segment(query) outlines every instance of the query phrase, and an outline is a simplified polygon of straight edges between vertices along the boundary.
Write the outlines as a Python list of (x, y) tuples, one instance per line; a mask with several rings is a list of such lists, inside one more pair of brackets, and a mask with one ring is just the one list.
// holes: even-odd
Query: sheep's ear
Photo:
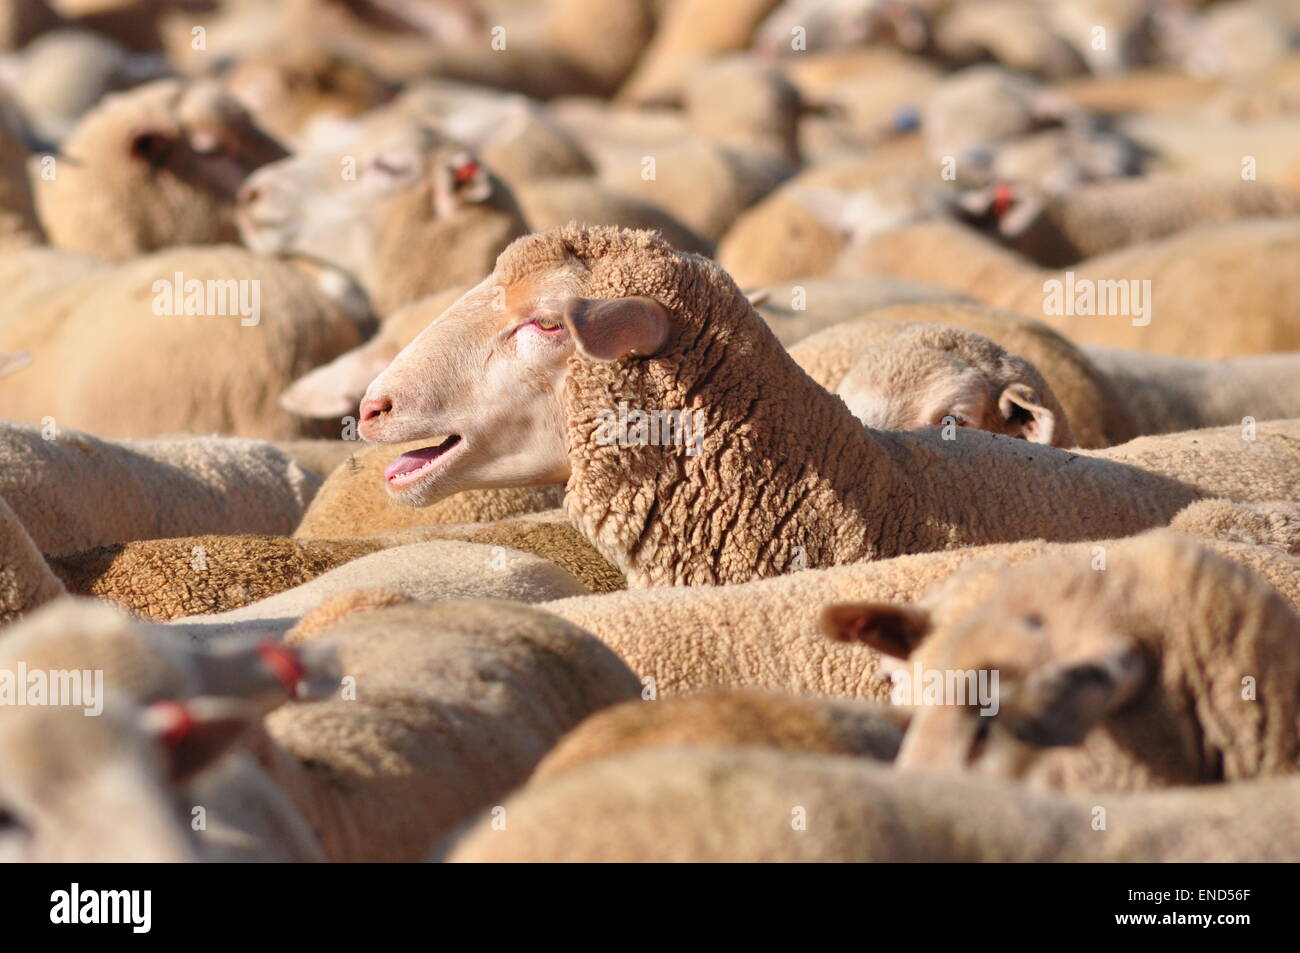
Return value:
[(211, 765), (234, 746), (261, 714), (255, 705), (236, 699), (201, 697), (183, 701), (161, 701), (149, 706), (141, 715), (141, 727), (162, 746), (167, 762), (169, 780), (173, 783), (184, 783)]
[(131, 157), (146, 163), (155, 169), (165, 163), (175, 142), (175, 136), (167, 130), (153, 127), (145, 127), (134, 130), (129, 141), (129, 150)]
[(1037, 396), (1032, 388), (1022, 382), (1007, 386), (999, 396), (998, 406), (1009, 435), (1021, 437), (1031, 442), (1050, 444), (1054, 436), (1055, 418), (1053, 412), (1038, 402)]
[(437, 218), (445, 217), (463, 206), (485, 202), (491, 197), (493, 190), (492, 180), (487, 168), (470, 152), (459, 152), (440, 160), (435, 170), (434, 197), (434, 211)]
[(563, 310), (563, 321), (580, 352), (591, 359), (601, 361), (616, 361), (628, 357), (652, 357), (667, 344), (671, 329), (671, 321), (667, 310), (658, 302), (646, 297), (629, 297), (616, 299), (569, 299)]
[(1121, 709), (1135, 697), (1144, 685), (1149, 670), (1146, 659), (1136, 645), (1126, 640), (1093, 655), (1052, 664), (1031, 673), (1016, 690), (1008, 710), (1003, 712), (1002, 720), (1017, 738), (1038, 746), (1068, 746), (1080, 744), (1091, 730), (1107, 716)]
[(931, 620), (928, 612), (915, 606), (865, 602), (831, 604), (824, 609), (820, 618), (820, 628), (823, 634), (835, 641), (865, 644), (886, 656), (906, 660), (931, 630)]

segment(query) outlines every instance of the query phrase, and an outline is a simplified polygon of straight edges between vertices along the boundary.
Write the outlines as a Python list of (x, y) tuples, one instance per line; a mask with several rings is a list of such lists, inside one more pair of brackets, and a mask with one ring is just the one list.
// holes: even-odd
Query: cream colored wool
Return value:
[[(295, 539), (283, 536), (225, 535), (146, 540), (107, 546), (48, 560), (57, 577), (73, 593), (103, 598), (152, 621), (169, 621), (187, 616), (235, 610), (300, 585), (341, 565), (380, 550), (435, 540), (457, 540), (491, 546), (503, 567), (513, 554), (528, 553), (546, 560), (575, 576), (588, 592), (599, 593), (626, 589), (626, 581), (575, 528), (560, 509), (493, 522), (416, 527), (355, 539)], [(12, 602), (20, 607), (28, 600), (15, 598)], [(40, 562), (41, 577), (49, 570)]]
[(1094, 365), (1110, 379), (1123, 397), (1140, 433), (1155, 434), (1233, 424), (1246, 428), (1251, 421), (1300, 417), (1300, 351), (1210, 359), (1187, 358), (1115, 348), (1087, 347), (1082, 349)]
[(273, 446), (305, 471), (324, 479), (336, 468), (347, 460), (355, 451), (355, 444), (341, 439), (306, 438), (297, 440), (270, 441)]
[[(22, 374), (0, 378), (0, 401), (8, 418), (37, 424), (51, 417), (58, 426), (84, 429), (104, 437), (136, 437), (179, 432), (220, 433), (272, 439), (339, 433), (339, 424), (318, 425), (286, 412), (275, 403), (280, 391), (301, 374), (362, 343), (358, 324), (306, 274), (289, 262), (262, 257), (232, 245), (170, 249), (145, 256), (84, 280), (16, 318), (0, 321), (0, 351), (29, 350), (34, 362)], [(204, 292), (189, 299), (197, 281)]]
[(386, 466), (402, 452), (422, 445), (427, 442), (405, 446), (364, 446), (332, 472), (314, 498), (293, 535), (300, 539), (333, 539), (354, 537), (417, 526), (493, 521), (560, 506), (563, 499), (563, 488), (556, 486), (547, 486), (476, 490), (455, 494), (425, 508), (406, 507), (390, 499), (385, 488), (383, 473)]
[(670, 747), (722, 748), (753, 745), (792, 751), (866, 757), (882, 761), (892, 760), (902, 739), (905, 721), (900, 710), (890, 706), (747, 691), (715, 691), (656, 701), (629, 700), (594, 714), (562, 738), (537, 767), (529, 781), (534, 785), (594, 760), (603, 760), (631, 750)]
[[(666, 587), (565, 599), (543, 604), (544, 608), (575, 622), (610, 646), (643, 678), (653, 678), (659, 696), (667, 697), (714, 689), (749, 689), (887, 699), (890, 686), (878, 675), (875, 655), (815, 637), (820, 613), (827, 604), (847, 601), (909, 603), (966, 565), (980, 563), (996, 568), (1056, 553), (1090, 566), (1098, 550), (1125, 544), (1123, 539), (1061, 544), (1033, 540), (903, 556), (872, 562), (793, 572), (774, 578), (728, 586)], [(1206, 546), (1268, 580), (1296, 611), (1300, 611), (1300, 559), (1273, 545), (1275, 537), (1253, 538), (1247, 534), (1224, 539), (1222, 531), (1196, 520), (1197, 506), (1178, 515), (1189, 532), (1207, 536)], [(965, 598), (978, 601), (983, 590), (969, 585)], [(969, 604), (950, 593), (946, 596), (954, 610)]]
[(743, 54), (738, 54), (709, 61), (692, 70), (687, 77), (684, 90), (684, 105), (688, 123), (694, 132), (735, 148), (760, 152), (795, 162), (799, 161), (799, 117), (801, 105), (798, 91), (781, 70)]
[[(1050, 555), (1010, 568), (973, 565), (932, 589), (911, 612), (907, 635), (888, 641), (912, 644), (892, 653), (904, 656), (903, 671), (1000, 671), (998, 712), (986, 717), (973, 705), (916, 706), (898, 764), (909, 769), (971, 771), (1024, 778), (1036, 785), (1067, 790), (1127, 790), (1237, 780), (1296, 771), (1300, 764), (1300, 617), (1265, 580), (1180, 533), (1164, 530), (1105, 545), (1103, 569), (1079, 552)], [(862, 617), (869, 629), (879, 610), (867, 606)], [(856, 609), (836, 608), (851, 620)], [(977, 743), (976, 725), (985, 729)]]
[(1015, 234), (1003, 236), (1010, 247), (1045, 267), (1063, 268), (1081, 260), (1173, 234), (1190, 227), (1253, 218), (1282, 218), (1300, 216), (1300, 194), (1263, 182), (1226, 179), (1203, 175), (1171, 175), (1165, 174), (1090, 183), (1061, 194), (1050, 195), (1029, 185), (1014, 185), (1012, 203), (997, 217), (999, 225), (1015, 222)]
[(290, 533), (320, 482), (271, 446), (259, 441), (214, 437), (142, 441), (105, 441), (77, 431), (59, 430), (48, 440), (41, 428), (10, 423), (0, 429), (0, 491), (41, 552), (51, 556), (72, 553), (111, 543), (205, 532)]
[[(586, 765), (547, 784), (527, 787), (503, 803), (510, 823), (497, 831), (485, 816), (460, 838), (443, 845), (437, 854), (457, 862), (528, 861), (643, 862), (1035, 862), (1058, 861), (1154, 862), (1295, 861), (1299, 859), (1296, 810), (1300, 778), (1268, 779), (1194, 789), (1068, 797), (1038, 793), (994, 780), (897, 773), (868, 760), (750, 748), (722, 750), (649, 750)], [(1097, 807), (1105, 808), (1106, 829), (1096, 829)]]
[(1086, 353), (1041, 322), (1014, 313), (967, 302), (912, 302), (873, 309), (851, 321), (844, 321), (800, 341), (790, 349), (791, 356), (817, 383), (835, 392), (866, 348), (878, 346), (894, 338), (906, 322), (936, 323), (975, 332), (989, 338), (1012, 353), (1021, 356), (1039, 370), (1064, 409), (1079, 447), (1094, 448), (1123, 443), (1139, 434), (1132, 414), (1125, 404), (1126, 397), (1092, 363)]
[(1192, 117), (1180, 114), (1139, 114), (1119, 119), (1117, 125), (1120, 131), (1154, 154), (1153, 169), (1177, 173), (1216, 176), (1225, 172), (1237, 178), (1243, 173), (1243, 158), (1249, 156), (1255, 161), (1249, 166), (1259, 181), (1300, 192), (1300, 160), (1297, 156), (1300, 134), (1292, 117), (1285, 116), (1243, 121), (1213, 117)]
[(616, 191), (589, 177), (567, 176), (523, 182), (513, 187), (525, 219), (533, 231), (542, 231), (575, 221), (587, 224), (651, 229), (659, 231), (670, 244), (684, 251), (712, 254), (714, 243), (702, 237), (654, 201), (654, 196), (641, 197)]
[(330, 860), (417, 860), (456, 825), (499, 801), (523, 780), (562, 735), (594, 711), (637, 695), (640, 684), (614, 654), (580, 629), (543, 612), (502, 602), (470, 601), (428, 605), (399, 605), (351, 614), (307, 638), (337, 646), (341, 669), (354, 679), (355, 696), (275, 712), (266, 720), (270, 743), (262, 760), (317, 832)]
[(906, 226), (879, 236), (847, 251), (838, 266), (845, 274), (879, 273), (940, 284), (994, 305), (1038, 318), (1078, 343), (1150, 350), (1190, 357), (1220, 357), (1300, 349), (1300, 327), (1292, 309), (1300, 288), (1300, 271), (1277, 267), (1275, 262), (1292, 259), (1300, 249), (1300, 219), (1279, 219), (1198, 226), (1166, 238), (1096, 257), (1072, 266), (1076, 289), (1079, 281), (1151, 281), (1146, 324), (1140, 314), (1086, 316), (1046, 313), (1048, 280), (1066, 281), (1065, 273), (1037, 268), (978, 234), (954, 223), (936, 222)]
[[(920, 136), (914, 134), (881, 144), (864, 156), (840, 157), (810, 166), (738, 215), (718, 244), (717, 262), (745, 289), (830, 273), (847, 242), (845, 236), (811, 211), (804, 197), (809, 190), (855, 190), (910, 178), (919, 185), (933, 185), (938, 170), (927, 159)], [(898, 189), (885, 189), (892, 196)]]
[(237, 238), (233, 215), (235, 188), (251, 170), (285, 156), (283, 148), (253, 124), (242, 107), (209, 81), (186, 84), (168, 78), (107, 98), (83, 119), (62, 146), (55, 176), (32, 176), (37, 212), (52, 246), (118, 259), (169, 246), (228, 242)]
[[(573, 293), (592, 300), (644, 295), (660, 303), (671, 315), (667, 339), (652, 358), (599, 361), (574, 355), (562, 390), (570, 472), (564, 504), (573, 522), (635, 587), (740, 582), (788, 571), (798, 551), (808, 566), (826, 566), (908, 553), (1038, 537), (1062, 540), (1124, 535), (1167, 522), (1182, 506), (1208, 495), (1251, 501), (1288, 498), (1300, 492), (1296, 422), (1262, 424), (1257, 442), (1218, 430), (1140, 440), (1123, 449), (1081, 455), (965, 429), (956, 440), (944, 440), (938, 429), (917, 433), (866, 431), (844, 406), (797, 367), (725, 273), (706, 259), (681, 255), (647, 233), (573, 227), (528, 237), (513, 244), (500, 258), (492, 279), (508, 288), (541, 279), (563, 261), (583, 265)], [(699, 454), (687, 455), (685, 447), (602, 444), (599, 412), (633, 396), (641, 406), (703, 413), (706, 423)], [(967, 486), (978, 472), (982, 506), (953, 488)], [(413, 366), (393, 364), (386, 372), (387, 387)], [(737, 487), (753, 487), (755, 495), (730, 492)]]
[(8, 505), (0, 497), (0, 627), (22, 617), (32, 610), (64, 593), (64, 585), (52, 572), (24, 527)]
[(675, 101), (681, 96), (686, 79), (692, 67), (716, 55), (746, 49), (762, 19), (777, 5), (778, 0), (668, 0), (660, 15), (654, 35), (618, 94), (619, 100), (637, 104), (656, 104)]
[(456, 540), (438, 540), (383, 549), (349, 561), (303, 583), (240, 608), (213, 614), (191, 615), (167, 623), (192, 639), (205, 642), (221, 635), (255, 632), (280, 636), (309, 611), (341, 592), (354, 589), (380, 587), (398, 592), (414, 600), (428, 602), (475, 598), (507, 600), (520, 603), (536, 603), (587, 593), (580, 580), (548, 560), (520, 551)]
[(1300, 556), (1300, 504), (1275, 501), (1252, 504), (1236, 504), (1226, 500), (1208, 500), (1190, 506), (1178, 514), (1170, 524), (1171, 528), (1196, 536), (1235, 542), (1275, 547), (1293, 556)]
[[(904, 303), (961, 300), (962, 296), (940, 286), (872, 275), (848, 278), (808, 276), (754, 290), (749, 295), (756, 309), (782, 344), (796, 353), (804, 340), (876, 309)], [(829, 390), (835, 386), (822, 380), (809, 367), (804, 368)]]

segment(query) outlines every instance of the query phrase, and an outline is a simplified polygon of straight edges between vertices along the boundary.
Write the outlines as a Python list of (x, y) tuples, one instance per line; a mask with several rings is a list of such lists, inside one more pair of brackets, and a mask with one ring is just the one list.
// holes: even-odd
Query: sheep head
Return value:
[(182, 82), (163, 80), (108, 97), (75, 128), (53, 166), (37, 164), (31, 177), (39, 216), (53, 246), (107, 257), (125, 258), (141, 252), (182, 244), (212, 244), (235, 239), (234, 202), (238, 186), (251, 171), (285, 156), (284, 149), (255, 125), (240, 105), (220, 91), (213, 81)]

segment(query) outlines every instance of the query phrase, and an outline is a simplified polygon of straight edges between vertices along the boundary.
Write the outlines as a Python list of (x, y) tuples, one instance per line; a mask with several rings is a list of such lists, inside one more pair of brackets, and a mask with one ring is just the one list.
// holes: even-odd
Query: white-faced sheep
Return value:
[[(905, 769), (972, 771), (1027, 778), (1040, 785), (1070, 790), (1123, 790), (1235, 780), (1296, 771), (1300, 763), (1300, 618), (1271, 586), (1253, 573), (1179, 533), (1166, 530), (1105, 547), (1104, 566), (1082, 553), (1050, 555), (1012, 568), (973, 565), (940, 585), (916, 606), (853, 604), (828, 607), (824, 622), (833, 638), (872, 645), (898, 673), (895, 690), (914, 713), (896, 764)], [(963, 692), (961, 697), (930, 697), (930, 671), (997, 679), (990, 695)], [(952, 606), (945, 596), (973, 586), (980, 592), (979, 604), (971, 607), (969, 595)]]
[[(936, 427), (920, 433), (869, 431), (843, 405), (800, 370), (725, 272), (705, 259), (676, 252), (650, 233), (573, 226), (520, 239), (501, 255), (494, 273), (426, 330), (371, 384), (361, 408), (360, 434), (382, 444), (426, 440), (425, 447), (401, 454), (384, 472), (390, 494), (417, 507), (468, 487), (566, 483), (565, 506), (575, 524), (634, 586), (739, 582), (787, 571), (797, 547), (811, 567), (1031, 537), (1063, 540), (1123, 535), (1167, 522), (1183, 506), (1207, 495), (1249, 500), (1284, 499), (1300, 490), (1293, 422), (1262, 424), (1257, 442), (1220, 430), (1142, 440), (1116, 450), (1076, 454), (965, 429), (949, 440)], [(980, 503), (953, 490), (981, 473)]]
[[(501, 805), (510, 822), (503, 827), (486, 816), (434, 855), (457, 862), (943, 862), (1001, 862), (1096, 861), (1119, 862), (1295, 861), (1300, 858), (1299, 778), (1269, 779), (1191, 789), (1070, 797), (1038, 793), (1000, 781), (896, 772), (869, 760), (748, 748), (716, 750), (649, 749), (594, 762), (517, 793)], [(1106, 827), (1097, 827), (1098, 807), (1105, 808)]]
[(1038, 370), (1023, 358), (1012, 355), (987, 338), (970, 332), (940, 325), (911, 324), (902, 326), (888, 342), (866, 348), (835, 389), (853, 414), (869, 428), (884, 430), (915, 430), (937, 425), (966, 426), (1060, 447), (1076, 446), (1066, 413)]
[(923, 301), (876, 308), (812, 335), (789, 348), (792, 357), (809, 376), (829, 390), (838, 392), (849, 372), (868, 349), (889, 344), (906, 324), (923, 322), (957, 328), (989, 338), (1004, 349), (1030, 362), (1041, 374), (1063, 408), (1078, 446), (1089, 448), (1104, 447), (1129, 441), (1140, 433), (1122, 392), (1094, 365), (1085, 352), (1039, 321), (971, 302)]
[(236, 240), (234, 203), (237, 187), (252, 170), (286, 156), (283, 148), (252, 123), (244, 109), (210, 80), (185, 84), (175, 80), (160, 80), (127, 92), (114, 94), (84, 116), (61, 147), (51, 175), (32, 175), (37, 213), (52, 246), (112, 258), (126, 258), (142, 251), (187, 244), (212, 244)]

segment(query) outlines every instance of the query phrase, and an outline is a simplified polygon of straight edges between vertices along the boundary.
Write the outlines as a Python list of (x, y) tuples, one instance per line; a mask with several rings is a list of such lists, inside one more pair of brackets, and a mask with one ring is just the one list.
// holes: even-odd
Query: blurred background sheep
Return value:
[[(250, 658), (248, 634), (337, 650), (354, 666), (361, 708), (338, 696), (249, 709), (248, 679), (148, 692), (118, 684), (102, 729), (39, 713), (0, 733), (0, 816), (14, 820), (0, 857), (75, 859), (419, 859), (502, 801), (547, 818), (548, 835), (494, 852), (483, 816), (461, 857), (628, 858), (617, 844), (648, 844), (672, 859), (1017, 859), (965, 836), (987, 818), (959, 806), (976, 790), (999, 829), (1072, 822), (1076, 801), (1025, 793), (1026, 735), (1010, 719), (972, 735), (973, 719), (888, 704), (882, 656), (908, 656), (921, 618), (936, 618), (945, 658), (980, 660), (1016, 620), (1007, 605), (971, 609), (972, 593), (1024, 591), (1044, 603), (1054, 660), (1087, 658), (1112, 599), (1161, 673), (1094, 711), (1097, 730), (1035, 740), (1075, 794), (1161, 773), (1163, 728), (1141, 706), (1165, 691), (1207, 718), (1240, 703), (1225, 686), (1256, 678), (1269, 734), (1288, 742), (1263, 770), (1233, 770), (1250, 745), (1229, 737), (1197, 771), (1165, 771), (1162, 785), (1208, 784), (1280, 805), (1254, 775), (1295, 772), (1294, 653), (1223, 654), (1212, 683), (1182, 678), (1182, 650), (1236, 644), (1243, 590), (1290, 639), (1300, 581), (1300, 4), (1291, 0), (0, 0), (0, 659), (92, 661), (134, 631), (128, 675), (190, 659)], [(880, 844), (693, 841), (701, 823), (740, 797), (755, 818), (806, 780), (810, 799), (856, 778), (906, 806), (863, 815), (862, 828), (931, 831)], [(700, 460), (667, 446), (643, 470), (609, 465), (638, 457), (589, 440), (594, 417), (656, 395), (696, 402), (709, 426)], [(491, 461), (403, 502), (393, 480), (455, 454), (464, 434), (382, 428), (403, 409), (395, 381), (441, 426), (490, 429)], [(733, 779), (654, 786), (653, 811), (599, 820), (614, 847), (584, 848), (568, 803), (610, 803), (660, 761)], [(23, 762), (43, 732), (120, 770), (133, 787), (88, 791), (70, 783), (46, 806), (31, 798), (62, 766), (55, 756)], [(1123, 859), (1246, 857), (1251, 837), (1191, 840), (1144, 820)], [(229, 814), (226, 838), (189, 838), (178, 804), (201, 789)], [(139, 795), (135, 840), (67, 804)], [(1097, 549), (1118, 560), (1090, 599), (1052, 599), (1053, 586), (1093, 581)], [(948, 779), (909, 777), (925, 750), (957, 752)], [(163, 714), (188, 707), (198, 735), (172, 745)], [(1028, 858), (1095, 859), (1078, 834)], [(1181, 625), (1170, 594), (1217, 609)], [(1219, 571), (1195, 571), (1164, 553), (1195, 553)]]

